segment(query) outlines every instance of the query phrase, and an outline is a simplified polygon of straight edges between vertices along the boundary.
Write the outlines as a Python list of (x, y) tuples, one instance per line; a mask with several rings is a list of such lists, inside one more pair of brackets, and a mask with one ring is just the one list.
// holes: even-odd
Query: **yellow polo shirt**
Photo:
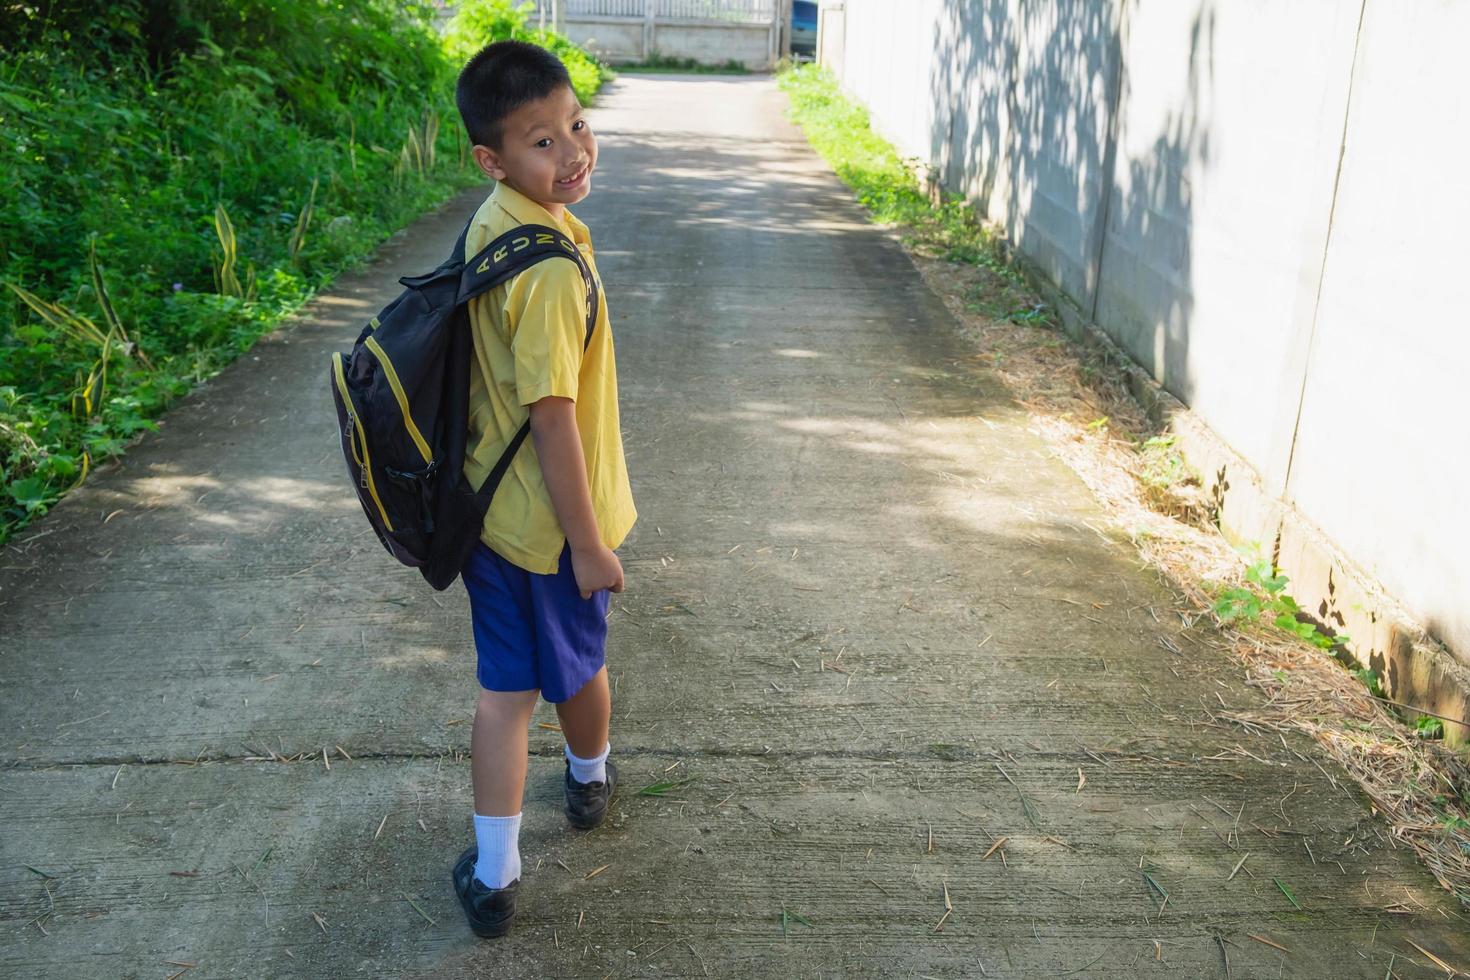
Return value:
[[(600, 301), (591, 343), (585, 350), (587, 297), (585, 283), (575, 263), (554, 257), (540, 262), (470, 302), (469, 313), (475, 361), (470, 373), (469, 435), (464, 472), (471, 485), (479, 486), (530, 413), (527, 406), (547, 396), (572, 398), (586, 462), (593, 509), (603, 543), (611, 549), (620, 546), (636, 519), (620, 433), (615, 360), (609, 317), (587, 227), (567, 211), (559, 221), (537, 203), (501, 183), (478, 209), (466, 238), (466, 260), (501, 234), (529, 222), (558, 228), (576, 243), (592, 272)], [(503, 558), (529, 572), (555, 574), (565, 541), (529, 437), (496, 491), (481, 531), (481, 540)]]

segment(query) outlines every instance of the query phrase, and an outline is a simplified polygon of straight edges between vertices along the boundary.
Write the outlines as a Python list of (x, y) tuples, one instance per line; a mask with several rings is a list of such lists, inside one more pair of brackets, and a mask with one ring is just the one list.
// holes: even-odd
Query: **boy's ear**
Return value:
[(497, 153), (489, 147), (481, 144), (477, 144), (472, 147), (472, 155), (479, 169), (488, 176), (497, 181), (505, 180), (506, 172), (501, 164)]

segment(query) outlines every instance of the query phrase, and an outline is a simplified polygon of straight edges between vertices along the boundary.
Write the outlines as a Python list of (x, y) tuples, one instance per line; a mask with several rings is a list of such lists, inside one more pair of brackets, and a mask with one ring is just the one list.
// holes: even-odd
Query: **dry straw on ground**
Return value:
[[(1215, 591), (1242, 581), (1245, 562), (1211, 524), (1209, 504), (1202, 490), (1129, 392), (1121, 373), (1066, 337), (1034, 294), (1015, 277), (988, 267), (953, 263), (927, 255), (923, 243), (909, 247), (925, 280), (943, 299), (978, 352), (973, 356), (1000, 375), (1029, 416), (1033, 428), (1081, 478), (1176, 594), (1181, 613), (1192, 618), (1210, 615)], [(1353, 777), (1388, 823), (1390, 845), (1408, 844), (1445, 888), (1470, 907), (1470, 755), (1420, 737), (1329, 655), (1291, 637), (1263, 628), (1221, 626), (1218, 634), (1246, 670), (1248, 684), (1260, 690), (1266, 701), (1251, 710), (1222, 710), (1213, 717), (1255, 735), (1298, 730), (1310, 736)]]

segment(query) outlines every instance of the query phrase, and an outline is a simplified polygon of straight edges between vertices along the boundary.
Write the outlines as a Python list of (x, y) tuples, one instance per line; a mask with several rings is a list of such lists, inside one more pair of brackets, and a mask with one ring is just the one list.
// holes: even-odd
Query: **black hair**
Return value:
[(469, 59), (459, 75), (456, 88), (456, 101), (471, 142), (499, 149), (503, 134), (502, 123), (506, 116), (523, 105), (546, 97), (562, 86), (571, 88), (571, 80), (563, 63), (547, 49), (522, 41), (506, 40), (489, 44)]

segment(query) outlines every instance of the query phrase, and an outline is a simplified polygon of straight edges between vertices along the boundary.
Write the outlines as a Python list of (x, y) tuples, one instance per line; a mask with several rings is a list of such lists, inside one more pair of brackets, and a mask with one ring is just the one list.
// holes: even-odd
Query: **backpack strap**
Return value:
[[(460, 280), (457, 304), (462, 304), (509, 280), (532, 265), (551, 258), (565, 258), (575, 261), (582, 275), (588, 294), (584, 352), (590, 345), (598, 314), (599, 299), (595, 280), (588, 265), (577, 246), (562, 231), (543, 225), (525, 224), (499, 236), (466, 261)], [(487, 509), (494, 492), (510, 467), (517, 452), (530, 434), (530, 418), (520, 427), (476, 493), (477, 501)], [(465, 235), (461, 233), (458, 255), (463, 253)]]
[[(525, 224), (506, 232), (492, 241), (465, 262), (460, 278), (457, 303), (461, 304), (510, 279), (535, 263), (554, 256), (569, 258), (578, 263), (588, 287), (592, 285), (590, 271), (583, 260), (579, 248), (562, 232), (546, 225)], [(462, 253), (463, 235), (459, 244)]]

